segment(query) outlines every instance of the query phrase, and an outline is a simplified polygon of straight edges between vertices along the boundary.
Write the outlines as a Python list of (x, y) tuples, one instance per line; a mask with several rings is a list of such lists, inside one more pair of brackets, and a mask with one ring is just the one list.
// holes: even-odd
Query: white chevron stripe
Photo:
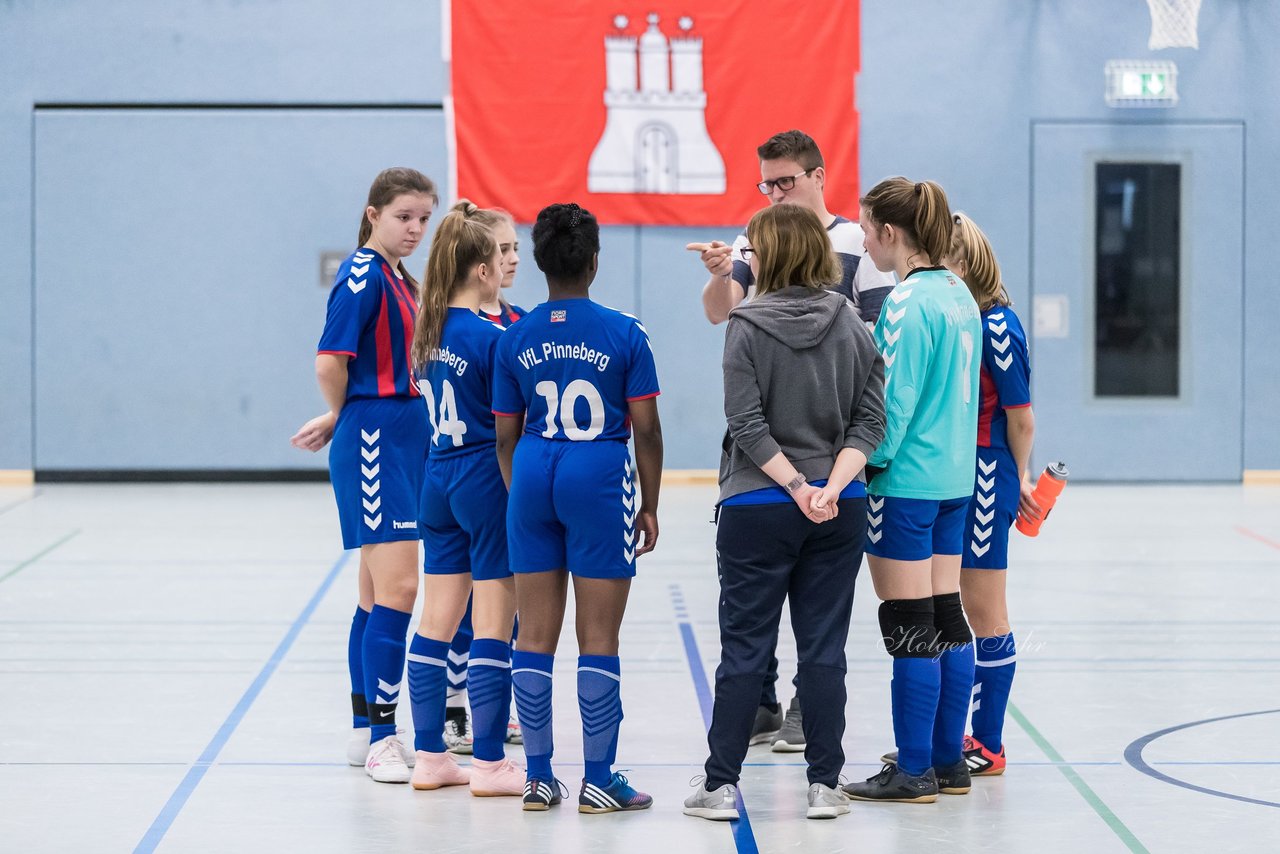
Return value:
[(872, 543), (878, 543), (883, 535), (883, 531), (873, 530), (869, 530), (867, 535)]
[(622, 489), (625, 494), (629, 494), (633, 491), (633, 487), (632, 483), (630, 479), (624, 477), (622, 481)]
[(904, 301), (910, 298), (913, 291), (912, 287), (905, 289), (896, 289), (890, 293), (889, 297), (895, 305), (900, 304)]
[(378, 477), (380, 470), (380, 464), (374, 464), (372, 468), (362, 465), (361, 468), (362, 473), (365, 479), (372, 481)]
[(625, 512), (623, 516), (624, 522), (627, 528), (633, 528), (638, 511), (638, 508), (632, 511), (629, 515)]
[(628, 547), (633, 547), (635, 540), (635, 535), (630, 531), (624, 531), (623, 539), (626, 543)]
[(993, 528), (981, 528), (976, 525), (973, 528), (974, 537), (980, 542), (984, 542), (990, 538)]
[(995, 358), (994, 361), (997, 366), (999, 366), (1002, 371), (1007, 371), (1011, 364), (1013, 356), (1013, 354), (1009, 354), (1002, 359), (1000, 358)]
[(624, 557), (628, 563), (633, 563), (635, 559), (635, 554), (634, 549), (629, 550), (624, 548)]
[(361, 499), (366, 512), (371, 514), (377, 512), (381, 504), (381, 497), (378, 497), (371, 502), (367, 499)]
[(989, 525), (994, 517), (994, 510), (985, 511), (975, 511), (975, 517), (977, 521), (984, 525)]
[(380, 456), (380, 448), (375, 446), (372, 450), (365, 448), (361, 448), (361, 455), (367, 462), (372, 463)]
[(352, 275), (357, 277), (361, 277), (365, 276), (369, 268), (368, 262), (361, 266), (352, 266), (351, 271)]
[(382, 521), (382, 514), (379, 514), (375, 517), (364, 516), (364, 523), (372, 530), (376, 530)]
[(999, 339), (994, 338), (990, 339), (991, 346), (999, 353), (1005, 353), (1010, 344), (1010, 339), (1007, 337)]
[(368, 283), (362, 280), (358, 282), (353, 279), (349, 278), (346, 284), (353, 294), (357, 294), (364, 290)]
[(885, 499), (883, 496), (878, 498), (874, 496), (869, 496), (868, 501), (869, 507), (873, 510), (878, 512), (883, 507)]
[(971, 702), (970, 709), (970, 713), (979, 710), (981, 707), (981, 699), (975, 699)]
[(375, 430), (372, 434), (368, 433), (361, 429), (361, 436), (362, 440), (365, 444), (372, 445), (378, 441), (380, 437), (380, 428)]
[(980, 491), (989, 492), (993, 489), (995, 482), (994, 478), (986, 479), (979, 477), (977, 481)]
[(989, 464), (979, 458), (978, 463), (979, 469), (985, 474), (990, 474), (995, 471), (999, 460), (992, 460)]
[(978, 503), (980, 505), (984, 508), (990, 508), (994, 502), (995, 498), (993, 495), (985, 495), (980, 493), (975, 496)]
[(886, 352), (883, 356), (884, 365), (887, 369), (891, 368), (896, 360), (896, 352)]
[(881, 525), (883, 518), (883, 514), (874, 515), (868, 514), (868, 524), (873, 527), (878, 527)]
[(361, 482), (361, 488), (365, 494), (372, 498), (380, 489), (380, 480), (369, 483)]
[(990, 548), (990, 543), (986, 544), (979, 547), (977, 543), (971, 543), (970, 548), (977, 557), (983, 556)]
[(999, 667), (1016, 662), (1016, 653), (1003, 659), (991, 660), (975, 660), (975, 665), (979, 667)]
[(622, 498), (622, 502), (624, 506), (627, 510), (631, 510), (634, 504), (634, 500), (632, 497), (624, 495)]
[(1007, 331), (1007, 323), (1003, 322), (998, 323), (988, 323), (988, 329), (996, 335), (1000, 335)]
[(907, 311), (906, 306), (896, 311), (890, 308), (885, 311), (886, 320), (891, 324), (897, 324), (905, 315)]
[(999, 312), (988, 315), (988, 320), (1002, 320), (1005, 316), (1003, 311)]
[(469, 658), (469, 651), (464, 651), (459, 653), (451, 649), (447, 652), (450, 663), (455, 664), (465, 664)]
[(901, 335), (902, 331), (901, 329), (884, 332), (884, 338), (887, 345), (892, 346), (896, 344)]
[(377, 690), (389, 696), (397, 693), (401, 690), (402, 681), (395, 683), (389, 683), (379, 677), (378, 682)]

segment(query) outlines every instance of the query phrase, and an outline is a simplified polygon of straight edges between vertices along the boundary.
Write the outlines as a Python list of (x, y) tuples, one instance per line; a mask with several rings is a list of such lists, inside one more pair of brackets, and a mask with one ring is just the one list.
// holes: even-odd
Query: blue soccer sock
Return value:
[(436, 753), (444, 753), (443, 731), (445, 712), (446, 686), (446, 658), (449, 647), (447, 642), (430, 639), (414, 633), (408, 655), (408, 674), (412, 716), (415, 730), (414, 744), (415, 750)]
[(977, 639), (975, 646), (977, 659), (974, 678), (972, 712), (972, 735), (995, 755), (1002, 749), (1002, 734), (1008, 700), (1016, 667), (1016, 645), (1014, 636), (1011, 632), (1004, 635)]
[(554, 780), (551, 764), (553, 749), (552, 718), (552, 676), (554, 655), (515, 650), (512, 654), (512, 684), (523, 733), (527, 767), (527, 779)]
[(350, 628), (348, 644), (348, 664), (351, 687), (351, 695), (353, 714), (353, 728), (369, 728), (368, 710), (363, 675), (363, 639), (370, 613), (357, 606)]
[(933, 730), (932, 763), (934, 767), (950, 766), (963, 759), (963, 743), (974, 676), (974, 651), (972, 642), (946, 649), (940, 656), (940, 688), (938, 704)]
[(469, 694), (474, 734), (473, 751), (475, 758), (487, 761), (498, 761), (505, 757), (504, 745), (510, 706), (511, 674), (511, 646), (504, 641), (486, 638), (477, 638), (472, 643), (470, 650), (469, 681)]
[(371, 612), (365, 629), (362, 648), (362, 659), (370, 725), (370, 744), (396, 734), (395, 713), (404, 673), (406, 640), (411, 614), (375, 604)]
[(578, 659), (577, 682), (579, 707), (583, 725), (585, 771), (584, 776), (588, 783), (601, 787), (608, 786), (612, 777), (612, 767), (615, 762), (620, 722), (624, 719), (620, 694), (620, 662), (618, 656), (581, 655)]
[(474, 639), (472, 616), (472, 599), (469, 597), (466, 610), (457, 630), (449, 646), (447, 658), (448, 664), (448, 696), (452, 697), (468, 689), (468, 664), (471, 645)]
[(918, 777), (931, 767), (933, 730), (940, 689), (940, 666), (938, 658), (911, 658), (893, 659), (893, 677), (891, 685), (893, 726), (898, 753), (898, 765), (907, 774)]

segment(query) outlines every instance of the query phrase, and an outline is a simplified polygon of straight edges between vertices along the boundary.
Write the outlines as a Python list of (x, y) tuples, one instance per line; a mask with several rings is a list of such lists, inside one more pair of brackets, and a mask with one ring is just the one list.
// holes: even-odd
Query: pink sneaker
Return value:
[(520, 796), (524, 794), (526, 774), (524, 769), (505, 758), (497, 761), (488, 761), (472, 758), (470, 788), (472, 796), (481, 797)]
[(458, 766), (455, 757), (448, 752), (436, 753), (417, 751), (415, 765), (410, 783), (415, 790), (432, 790), (447, 786), (468, 784), (471, 778), (467, 769)]

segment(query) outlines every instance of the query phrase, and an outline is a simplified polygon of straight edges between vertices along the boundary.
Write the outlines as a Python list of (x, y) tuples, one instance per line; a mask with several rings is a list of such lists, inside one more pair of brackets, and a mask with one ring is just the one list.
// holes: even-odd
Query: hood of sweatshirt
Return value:
[(800, 286), (791, 286), (741, 304), (731, 312), (731, 316), (754, 326), (794, 350), (808, 349), (821, 343), (829, 333), (847, 302), (845, 297), (833, 291), (811, 289)]

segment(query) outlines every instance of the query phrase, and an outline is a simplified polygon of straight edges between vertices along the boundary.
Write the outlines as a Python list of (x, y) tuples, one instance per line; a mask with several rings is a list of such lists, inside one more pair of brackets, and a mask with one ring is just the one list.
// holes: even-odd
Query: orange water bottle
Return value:
[(1041, 526), (1067, 483), (1068, 471), (1064, 462), (1057, 462), (1047, 467), (1038, 479), (1031, 496), (1041, 510), (1041, 517), (1037, 520), (1030, 519), (1021, 514), (1017, 518), (1016, 527), (1023, 534), (1032, 537), (1037, 536)]

